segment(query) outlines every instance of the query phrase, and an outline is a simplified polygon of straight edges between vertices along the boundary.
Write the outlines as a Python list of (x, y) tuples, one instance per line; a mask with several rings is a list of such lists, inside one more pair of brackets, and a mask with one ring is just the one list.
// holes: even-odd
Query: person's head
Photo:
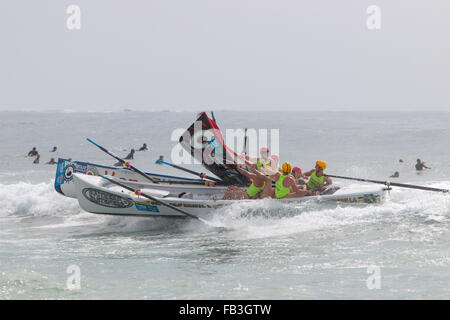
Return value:
[(131, 149), (131, 153), (134, 154), (135, 152), (135, 150), (133, 149)]
[(36, 150), (36, 147), (33, 147), (32, 149), (33, 151)]
[(315, 171), (318, 172), (323, 172), (326, 168), (327, 164), (323, 161), (320, 160), (316, 162)]
[(145, 147), (148, 145), (145, 143), (142, 145)]
[(421, 161), (418, 157), (417, 162), (417, 163), (421, 163)]
[(164, 158), (163, 154), (162, 156), (161, 154), (159, 157), (159, 160), (163, 160)]
[(269, 153), (270, 151), (268, 147), (263, 147), (261, 148), (260, 149), (260, 154), (263, 159), (266, 160), (269, 158)]
[(398, 177), (399, 176), (399, 172), (397, 170), (394, 174), (395, 177)]
[(399, 159), (399, 162), (402, 163), (404, 162), (403, 159)]
[(292, 169), (292, 165), (288, 162), (284, 162), (282, 165), (282, 170), (284, 175), (287, 175), (291, 173)]
[(298, 178), (302, 176), (302, 171), (300, 167), (296, 166), (294, 168), (293, 166), (292, 173), (296, 179), (297, 178)]

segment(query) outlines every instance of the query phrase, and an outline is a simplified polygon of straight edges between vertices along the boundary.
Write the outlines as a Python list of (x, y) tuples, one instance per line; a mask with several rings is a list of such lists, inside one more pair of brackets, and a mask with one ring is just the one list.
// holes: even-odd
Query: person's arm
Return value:
[(313, 170), (308, 171), (303, 174), (305, 177), (309, 177), (314, 171), (315, 173), (315, 169), (311, 169)]
[(244, 175), (245, 176), (249, 179), (251, 179), (255, 177), (255, 174), (248, 171), (244, 169), (243, 168), (241, 165), (237, 165), (236, 167), (237, 171)]
[(291, 188), (291, 192), (297, 193), (301, 191), (300, 190), (296, 183), (295, 184), (295, 180), (291, 178), (287, 178), (289, 179), (286, 179), (288, 183), (288, 186), (286, 186)]

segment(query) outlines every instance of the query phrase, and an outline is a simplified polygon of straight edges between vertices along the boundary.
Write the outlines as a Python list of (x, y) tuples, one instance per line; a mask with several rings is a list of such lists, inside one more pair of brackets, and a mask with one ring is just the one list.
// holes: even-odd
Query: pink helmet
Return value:
[(267, 147), (263, 147), (261, 148), (260, 149), (260, 153), (266, 153), (267, 152), (268, 153), (269, 152), (269, 148)]
[(300, 167), (296, 166), (292, 169), (292, 172), (299, 172), (297, 173), (302, 174), (302, 171)]

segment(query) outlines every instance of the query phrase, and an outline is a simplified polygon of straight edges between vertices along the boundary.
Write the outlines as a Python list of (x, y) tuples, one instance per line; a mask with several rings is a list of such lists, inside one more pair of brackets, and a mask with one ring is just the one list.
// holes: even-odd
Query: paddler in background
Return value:
[(247, 155), (244, 156), (245, 160), (244, 160), (247, 164), (247, 161), (256, 166), (256, 170), (264, 172), (266, 175), (270, 175), (274, 174), (275, 171), (278, 171), (278, 157), (279, 156), (275, 155), (270, 156), (270, 152), (269, 148), (263, 146), (260, 150), (260, 157), (256, 158), (251, 158)]
[(310, 191), (307, 195), (318, 195), (333, 183), (330, 177), (325, 176), (324, 171), (327, 165), (324, 161), (316, 161), (316, 168), (304, 173), (305, 177), (306, 176), (310, 178), (306, 184), (306, 189)]

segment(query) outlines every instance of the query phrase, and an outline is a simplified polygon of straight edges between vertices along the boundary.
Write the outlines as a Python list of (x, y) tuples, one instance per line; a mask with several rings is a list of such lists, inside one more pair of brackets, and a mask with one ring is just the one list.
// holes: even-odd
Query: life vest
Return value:
[(322, 177), (317, 177), (315, 170), (311, 175), (307, 183), (307, 185), (308, 189), (313, 190), (320, 188), (325, 183), (324, 179), (324, 175), (320, 176)]
[(275, 185), (275, 196), (278, 198), (283, 198), (288, 195), (291, 191), (290, 187), (285, 187), (283, 184), (284, 179), (288, 177), (289, 175), (280, 174), (280, 178), (278, 180)]
[(249, 197), (253, 198), (254, 197), (261, 192), (262, 192), (266, 184), (266, 182), (265, 181), (262, 187), (256, 187), (252, 182), (250, 186), (248, 187), (246, 191), (249, 196)]
[[(262, 161), (261, 163), (261, 158), (258, 158), (258, 159), (256, 167), (258, 169), (262, 167), (263, 165)], [(271, 160), (269, 159), (268, 158), (264, 164), (265, 167), (270, 168), (271, 166)]]

